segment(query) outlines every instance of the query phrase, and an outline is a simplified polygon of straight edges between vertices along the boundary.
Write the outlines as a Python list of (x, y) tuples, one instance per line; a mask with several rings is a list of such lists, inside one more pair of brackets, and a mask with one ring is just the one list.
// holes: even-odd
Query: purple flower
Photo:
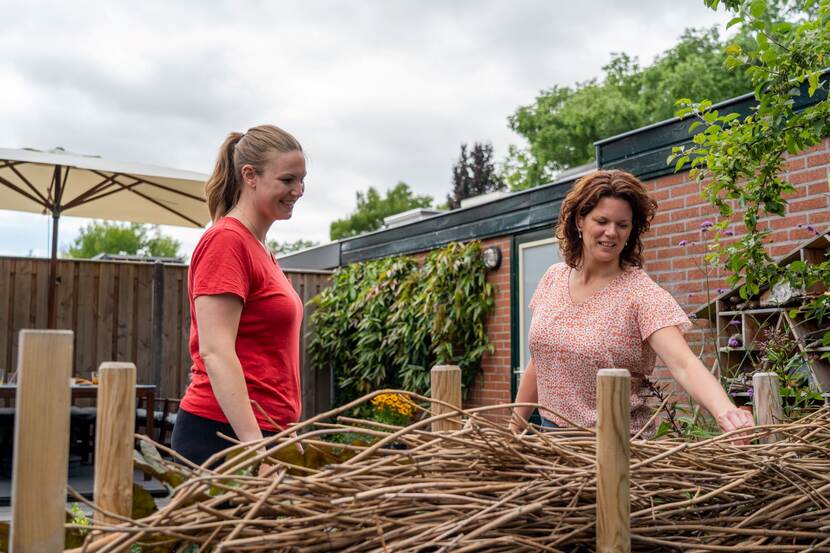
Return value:
[(807, 225), (806, 228), (808, 230), (814, 232), (816, 232), (816, 228), (815, 227), (811, 225)]
[(727, 236), (734, 236), (735, 234), (733, 230), (729, 229), (728, 229), (724, 231), (724, 235)]
[(739, 343), (737, 339), (735, 338), (730, 338), (728, 341), (727, 345), (730, 347), (738, 347), (739, 345)]
[(748, 395), (750, 398), (754, 396), (754, 389), (750, 387), (747, 391)]
[(706, 231), (710, 229), (710, 228), (714, 226), (713, 222), (709, 220), (704, 220), (700, 225), (701, 230)]
[(691, 320), (697, 319), (697, 315), (694, 313), (690, 313), (686, 316)]
[(731, 319), (728, 324), (731, 325), (738, 326), (740, 325), (740, 321), (737, 319)]
[(719, 295), (724, 293), (728, 290), (724, 288), (718, 288), (716, 291), (717, 294)]
[(799, 229), (803, 228), (804, 225), (800, 223), (798, 225), (797, 223), (797, 228)]
[(686, 246), (688, 242), (687, 240), (680, 240), (678, 244), (680, 246)]

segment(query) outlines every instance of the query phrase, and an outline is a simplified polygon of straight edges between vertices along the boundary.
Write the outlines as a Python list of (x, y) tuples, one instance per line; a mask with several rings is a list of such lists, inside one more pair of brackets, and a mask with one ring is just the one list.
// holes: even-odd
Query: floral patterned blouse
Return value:
[[(691, 327), (690, 321), (675, 299), (651, 279), (642, 269), (634, 268), (621, 273), (602, 289), (577, 304), (572, 303), (568, 284), (571, 268), (564, 263), (557, 263), (549, 268), (538, 285), (530, 303), (532, 317), (529, 332), (529, 347), (537, 372), (538, 403), (543, 406), (541, 415), (563, 427), (573, 423), (588, 427), (595, 426), (597, 421), (596, 373), (600, 368), (625, 368), (631, 372), (631, 432), (637, 432), (648, 420), (652, 412), (646, 403), (649, 392), (644, 379), (653, 372), (657, 356), (646, 340), (654, 332), (667, 326), (678, 326), (683, 333)], [(570, 423), (556, 414), (569, 418)]]

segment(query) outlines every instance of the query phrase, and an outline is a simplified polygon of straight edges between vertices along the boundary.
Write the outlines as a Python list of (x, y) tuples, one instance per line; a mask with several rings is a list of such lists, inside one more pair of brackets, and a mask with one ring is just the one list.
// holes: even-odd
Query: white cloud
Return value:
[[(355, 192), (371, 186), (386, 189), (404, 180), (419, 194), (429, 194), (442, 201), (449, 190), (451, 169), (461, 142), (491, 140), (499, 157), (510, 144), (522, 141), (507, 128), (507, 118), (518, 106), (531, 103), (538, 92), (555, 84), (566, 85), (599, 75), (611, 52), (626, 51), (646, 63), (673, 44), (685, 27), (723, 23), (728, 17), (707, 10), (701, 0), (619, 2), (608, 0), (577, 2), (470, 0), (401, 0), (244, 2), (218, 1), (103, 3), (88, 1), (61, 3), (14, 0), (2, 3), (6, 24), (0, 42), (0, 147), (56, 147), (122, 161), (132, 161), (209, 172), (218, 147), (228, 132), (271, 121), (298, 135), (310, 158), (307, 191), (292, 220), (273, 225), (271, 238), (327, 240), (329, 222), (353, 210)], [(46, 253), (46, 217), (0, 212), (0, 253)], [(66, 216), (61, 224), (61, 244), (69, 243), (82, 224)], [(165, 228), (191, 250), (199, 231)]]

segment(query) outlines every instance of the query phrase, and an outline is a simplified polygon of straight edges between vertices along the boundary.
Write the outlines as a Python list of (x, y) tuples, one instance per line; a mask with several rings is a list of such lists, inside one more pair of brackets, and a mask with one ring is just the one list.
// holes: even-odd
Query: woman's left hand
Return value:
[[(670, 370), (673, 377), (690, 396), (695, 401), (703, 405), (714, 417), (724, 433), (754, 426), (753, 416), (748, 412), (737, 408), (729, 398), (720, 383), (689, 348), (678, 326), (668, 326), (653, 332), (647, 342)], [(749, 440), (748, 434), (739, 434), (736, 438), (729, 440), (737, 444), (747, 444)]]
[[(718, 414), (716, 418), (717, 422), (724, 433), (726, 433), (743, 428), (751, 428), (754, 424), (752, 414), (745, 410), (733, 407)], [(748, 439), (742, 439), (737, 442), (743, 444), (748, 443)]]

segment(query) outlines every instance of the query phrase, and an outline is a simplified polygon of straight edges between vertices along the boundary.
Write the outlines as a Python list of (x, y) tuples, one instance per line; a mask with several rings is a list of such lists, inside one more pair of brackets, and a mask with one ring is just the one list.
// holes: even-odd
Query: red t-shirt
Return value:
[[(273, 257), (241, 222), (231, 217), (223, 217), (206, 231), (193, 252), (188, 277), (189, 298), (191, 313), (190, 350), (193, 362), (191, 380), (180, 407), (193, 414), (219, 422), (228, 422), (216, 399), (203, 362), (199, 354), (199, 339), (194, 299), (202, 295), (234, 294), (242, 300), (243, 306), (236, 341), (236, 352), (242, 367), (250, 399), (255, 400), (276, 423), (284, 427), (299, 420), (301, 405), (299, 362), (299, 347), (303, 309), (301, 300)], [(258, 424), (262, 429), (276, 431), (273, 425), (252, 405)]]

